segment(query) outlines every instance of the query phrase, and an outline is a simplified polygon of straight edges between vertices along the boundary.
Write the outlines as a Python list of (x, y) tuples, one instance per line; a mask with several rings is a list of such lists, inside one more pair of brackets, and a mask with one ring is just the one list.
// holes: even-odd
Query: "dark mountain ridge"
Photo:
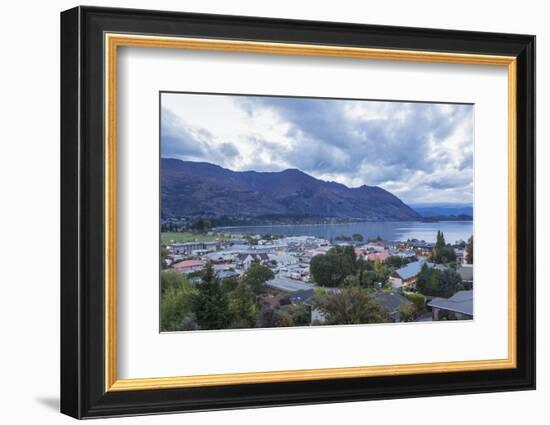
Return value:
[(164, 218), (201, 216), (253, 218), (316, 217), (326, 219), (376, 221), (396, 221), (419, 220), (421, 216), (388, 191), (376, 186), (363, 186), (356, 188), (349, 188), (343, 184), (319, 180), (297, 169), (288, 169), (280, 172), (232, 171), (210, 163), (186, 161), (162, 158), (161, 163), (161, 213)]

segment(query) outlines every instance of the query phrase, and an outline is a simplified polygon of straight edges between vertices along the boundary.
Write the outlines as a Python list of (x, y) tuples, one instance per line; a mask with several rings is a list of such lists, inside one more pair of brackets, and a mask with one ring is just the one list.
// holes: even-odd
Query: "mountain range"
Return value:
[(421, 215), (388, 191), (376, 186), (363, 186), (351, 188), (339, 183), (319, 180), (297, 169), (289, 169), (279, 172), (233, 171), (210, 163), (185, 161), (175, 159), (161, 158), (161, 217), (195, 217), (200, 216), (241, 218), (257, 222), (266, 221), (284, 221), (285, 217), (290, 218), (311, 218), (345, 220), (384, 221), (405, 221), (422, 219)]
[(410, 204), (409, 206), (421, 215), (425, 217), (435, 217), (458, 216), (466, 216), (473, 217), (473, 209), (472, 204), (463, 204), (441, 203), (439, 204)]

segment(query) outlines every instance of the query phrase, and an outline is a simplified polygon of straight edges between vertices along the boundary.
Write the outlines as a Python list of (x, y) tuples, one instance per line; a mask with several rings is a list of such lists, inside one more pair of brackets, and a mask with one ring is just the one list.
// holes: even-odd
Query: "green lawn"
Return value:
[(206, 234), (197, 234), (189, 232), (161, 232), (161, 242), (164, 243), (175, 242), (182, 243), (194, 241), (201, 242), (207, 242), (212, 241), (218, 239), (227, 239), (231, 238), (231, 234), (214, 234), (210, 235)]

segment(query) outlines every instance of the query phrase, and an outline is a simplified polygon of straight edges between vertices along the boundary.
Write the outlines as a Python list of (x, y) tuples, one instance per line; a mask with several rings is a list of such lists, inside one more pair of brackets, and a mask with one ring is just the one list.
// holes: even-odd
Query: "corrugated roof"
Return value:
[(460, 291), (455, 294), (451, 297), (447, 299), (437, 298), (428, 303), (428, 306), (450, 311), (469, 315), (473, 317), (473, 290), (467, 291)]
[(406, 280), (415, 276), (421, 271), (422, 265), (423, 263), (422, 263), (418, 261), (410, 263), (403, 267), (394, 271), (401, 279)]

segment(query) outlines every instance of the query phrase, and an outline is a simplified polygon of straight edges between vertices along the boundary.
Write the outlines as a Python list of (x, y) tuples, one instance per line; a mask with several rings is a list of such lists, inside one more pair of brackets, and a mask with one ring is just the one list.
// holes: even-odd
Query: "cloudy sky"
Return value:
[(473, 105), (462, 105), (396, 102), (286, 98), (278, 97), (207, 95), (176, 93), (163, 93), (161, 97), (161, 151), (163, 157), (194, 161), (210, 162), (232, 170), (280, 171), (290, 168), (297, 168), (319, 179), (339, 182), (351, 187), (365, 185), (377, 185), (395, 194), (407, 203), (472, 203), (473, 183)]

